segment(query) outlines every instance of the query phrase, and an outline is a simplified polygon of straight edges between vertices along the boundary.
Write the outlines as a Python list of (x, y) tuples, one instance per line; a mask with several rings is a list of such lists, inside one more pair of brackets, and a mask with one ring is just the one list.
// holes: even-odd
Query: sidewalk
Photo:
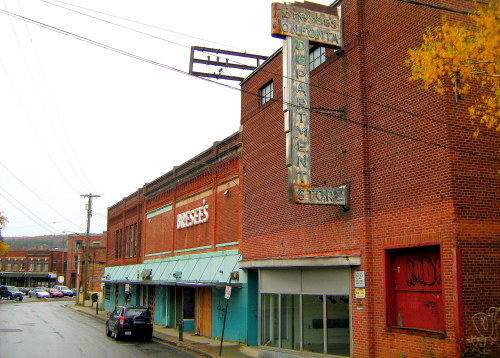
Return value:
[[(171, 328), (166, 328), (162, 325), (154, 324), (153, 337), (159, 340), (205, 357), (219, 357), (220, 340), (200, 336), (196, 336), (189, 332), (183, 332), (183, 341), (179, 341), (179, 333), (177, 329)], [(221, 357), (232, 357), (236, 358), (241, 357), (258, 357), (258, 348), (246, 346), (235, 342), (225, 340), (223, 344)], [(107, 315), (108, 311), (99, 308), (99, 313), (97, 316), (95, 307), (87, 307), (91, 303), (87, 301), (86, 306), (76, 305), (69, 303), (67, 307), (84, 314), (92, 316), (103, 321), (107, 320)]]

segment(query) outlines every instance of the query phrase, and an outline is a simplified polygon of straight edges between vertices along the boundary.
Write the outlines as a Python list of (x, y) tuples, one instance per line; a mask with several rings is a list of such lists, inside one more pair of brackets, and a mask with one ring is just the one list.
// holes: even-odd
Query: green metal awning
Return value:
[[(186, 285), (209, 286), (222, 286), (227, 284), (232, 273), (239, 269), (239, 263), (242, 257), (237, 250), (227, 250), (200, 254), (186, 255), (171, 257), (160, 259), (147, 260), (140, 264), (106, 267), (103, 282), (114, 283), (148, 284), (165, 285)], [(150, 272), (151, 276), (142, 275)]]
[(0, 273), (0, 277), (9, 277), (20, 278), (25, 277), (26, 274), (23, 272), (2, 272), (4, 273)]

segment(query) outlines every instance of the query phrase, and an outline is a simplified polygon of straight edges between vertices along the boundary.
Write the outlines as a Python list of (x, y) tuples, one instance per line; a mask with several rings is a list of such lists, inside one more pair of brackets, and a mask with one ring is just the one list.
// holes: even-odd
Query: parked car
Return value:
[(22, 292), (23, 292), (24, 295), (27, 295), (30, 289), (31, 288), (19, 287), (17, 288)]
[(117, 306), (114, 311), (109, 314), (109, 317), (106, 322), (106, 332), (107, 336), (110, 336), (116, 340), (118, 340), (124, 336), (142, 337), (147, 341), (151, 341), (153, 332), (153, 324), (150, 312), (147, 307), (141, 306)]
[(8, 299), (13, 300), (15, 299), (19, 301), (23, 301), (24, 295), (17, 287), (11, 286), (0, 286), (0, 298), (10, 298)]
[(58, 286), (54, 286), (54, 288), (60, 291), (65, 295), (63, 296), (73, 297), (73, 291), (68, 288), (67, 286), (57, 285)]
[(46, 289), (42, 287), (38, 287), (29, 291), (29, 294), (28, 294), (30, 298), (34, 297), (39, 298), (49, 298), (50, 296)]
[(64, 296), (63, 292), (60, 291), (54, 288), (46, 288), (46, 290), (49, 294), (51, 298), (63, 298)]

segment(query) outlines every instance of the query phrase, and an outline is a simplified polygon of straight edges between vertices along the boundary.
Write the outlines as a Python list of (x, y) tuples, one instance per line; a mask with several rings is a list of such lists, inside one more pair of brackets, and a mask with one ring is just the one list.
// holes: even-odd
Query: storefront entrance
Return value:
[(261, 317), (260, 338), (262, 347), (271, 347), (298, 351), (333, 355), (349, 357), (351, 349), (350, 318), (350, 269), (284, 269), (260, 270), (260, 313)]

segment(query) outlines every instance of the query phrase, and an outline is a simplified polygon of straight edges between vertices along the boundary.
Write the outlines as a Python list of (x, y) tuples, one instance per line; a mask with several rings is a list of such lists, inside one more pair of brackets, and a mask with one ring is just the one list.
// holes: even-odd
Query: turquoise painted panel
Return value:
[(166, 291), (167, 287), (165, 286), (156, 286), (155, 301), (155, 312), (154, 321), (159, 324), (166, 325)]
[(246, 284), (241, 288), (233, 288), (229, 302), (224, 298), (225, 290), (224, 288), (214, 288), (212, 291), (212, 336), (220, 338), (222, 334), (222, 329), (224, 321), (224, 314), (227, 306), (227, 312), (226, 325), (224, 335), (224, 339), (247, 344), (248, 310), (248, 288)]
[(251, 346), (258, 346), (258, 300), (259, 296), (258, 289), (258, 270), (248, 270), (248, 291), (247, 318), (248, 322), (247, 339), (247, 344)]
[(184, 322), (184, 331), (187, 332), (194, 332), (195, 324), (195, 320), (193, 319), (185, 319)]

